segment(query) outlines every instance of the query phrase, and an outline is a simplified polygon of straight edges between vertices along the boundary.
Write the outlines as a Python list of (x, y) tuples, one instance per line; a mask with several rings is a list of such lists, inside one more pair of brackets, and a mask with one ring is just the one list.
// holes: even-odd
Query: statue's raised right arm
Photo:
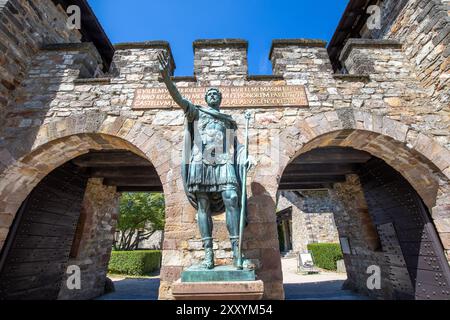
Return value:
[(189, 108), (190, 102), (182, 96), (176, 86), (171, 79), (170, 72), (170, 61), (168, 57), (162, 53), (158, 53), (158, 59), (160, 63), (160, 71), (165, 84), (171, 96), (176, 103), (186, 112)]

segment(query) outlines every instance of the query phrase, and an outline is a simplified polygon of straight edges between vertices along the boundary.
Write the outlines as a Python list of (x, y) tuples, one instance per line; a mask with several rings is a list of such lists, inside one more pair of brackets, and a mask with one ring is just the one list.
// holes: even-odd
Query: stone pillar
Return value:
[[(166, 222), (164, 238), (159, 299), (173, 299), (172, 288), (174, 283), (179, 280), (184, 269), (193, 265), (201, 263), (204, 255), (201, 239), (197, 225), (195, 209), (188, 203), (180, 180), (175, 180), (164, 184), (164, 188), (166, 203)], [(276, 218), (276, 210), (274, 198), (264, 186), (257, 182), (249, 183), (249, 199), (248, 226), (245, 230), (244, 244), (243, 248), (245, 257), (254, 261), (257, 266), (256, 272), (258, 279), (264, 281), (264, 299), (284, 299), (284, 294), (279, 245)], [(216, 264), (232, 264), (231, 246), (228, 237), (224, 213), (214, 217), (214, 229), (213, 233)]]
[(232, 39), (220, 39), (216, 40), (198, 40), (193, 43), (194, 51), (194, 74), (199, 82), (211, 86), (234, 85), (243, 85), (248, 73), (247, 55), (248, 51), (248, 44), (246, 40)]
[(433, 222), (435, 226), (441, 241), (447, 259), (450, 265), (450, 186), (442, 180), (442, 184), (439, 189), (436, 201), (436, 206), (432, 210), (432, 216)]
[[(195, 208), (189, 203), (184, 190), (180, 167), (181, 159), (181, 150), (182, 142), (175, 145), (180, 149), (176, 152), (174, 157), (165, 160), (159, 159), (170, 157), (171, 153), (163, 153), (152, 155), (151, 158), (160, 175), (163, 186), (165, 202), (165, 224), (161, 270), (161, 279), (159, 291), (159, 299), (164, 300), (173, 299), (172, 288), (173, 284), (181, 278), (181, 274), (184, 269), (202, 262), (204, 255), (201, 238), (197, 225), (196, 212)], [(229, 263), (232, 256), (231, 249), (226, 229), (224, 215), (214, 216), (214, 231), (213, 231), (215, 255), (217, 264), (222, 264)], [(173, 135), (182, 137), (183, 132), (177, 132)]]
[[(181, 169), (173, 168), (171, 175), (172, 179), (165, 181), (164, 176), (161, 179), (164, 188), (165, 206), (165, 226), (161, 267), (159, 295), (159, 300), (168, 300), (173, 299), (172, 290), (172, 284), (181, 278), (181, 274), (184, 268), (190, 266), (191, 263), (196, 263), (198, 259), (194, 259), (194, 255), (187, 250), (187, 244), (190, 239), (195, 239), (196, 235), (195, 210), (190, 205), (187, 200), (183, 190), (181, 177), (179, 173)], [(198, 250), (202, 250), (199, 246)]]
[[(330, 190), (330, 195), (336, 203), (335, 210), (335, 219), (340, 237), (348, 238), (351, 250), (351, 254), (344, 254), (344, 258), (348, 279), (344, 286), (349, 289), (374, 297), (387, 299), (391, 298), (392, 292), (392, 286), (389, 280), (389, 270), (386, 264), (384, 254), (380, 249), (380, 244), (376, 228), (372, 221), (369, 213), (362, 186), (357, 175), (347, 175), (347, 182), (335, 184), (334, 189)], [(369, 290), (366, 285), (368, 277), (367, 268), (372, 265), (381, 266), (381, 290)]]
[(292, 250), (297, 253), (307, 252), (307, 245), (311, 243), (339, 243), (338, 232), (334, 220), (333, 213), (334, 203), (330, 201), (328, 192), (324, 191), (305, 191), (301, 192), (302, 196), (297, 193), (284, 191), (280, 195), (278, 202), (278, 209), (280, 210), (288, 207), (292, 207)]
[(105, 282), (117, 223), (118, 215), (120, 194), (117, 193), (115, 187), (107, 187), (102, 184), (102, 179), (91, 178), (88, 182), (75, 237), (68, 266), (73, 265), (80, 267), (81, 271), (81, 290), (69, 290), (66, 285), (67, 275), (63, 280), (58, 300), (84, 300), (96, 298), (104, 293)]
[(264, 281), (264, 295), (263, 299), (272, 300), (284, 299), (283, 277), (281, 266), (281, 257), (279, 247), (276, 213), (276, 190), (273, 189), (278, 185), (272, 177), (262, 177), (258, 175), (258, 168), (256, 168), (257, 174), (253, 177), (249, 177), (251, 181), (249, 185), (248, 216), (248, 226), (245, 230), (244, 244), (243, 249), (246, 257), (255, 261), (257, 265), (257, 279)]
[[(204, 257), (203, 245), (197, 224), (196, 211), (188, 201), (183, 188), (179, 167), (170, 170), (173, 180), (168, 181), (162, 180), (164, 188), (165, 202), (165, 225), (161, 273), (161, 280), (159, 294), (159, 299), (165, 300), (169, 299), (173, 299), (172, 290), (173, 283), (180, 279), (184, 269), (193, 265), (200, 264)], [(232, 264), (232, 259), (231, 246), (225, 221), (225, 214), (223, 213), (213, 217), (214, 227), (213, 231), (215, 258), (216, 265)]]
[(146, 41), (148, 42), (132, 43), (121, 43), (114, 46), (116, 50), (111, 68), (113, 73), (115, 76), (114, 83), (128, 83), (157, 82), (160, 77), (159, 64), (157, 57), (159, 53), (164, 52), (167, 54), (171, 62), (172, 72), (173, 73), (176, 67), (175, 63), (169, 43), (165, 41)]

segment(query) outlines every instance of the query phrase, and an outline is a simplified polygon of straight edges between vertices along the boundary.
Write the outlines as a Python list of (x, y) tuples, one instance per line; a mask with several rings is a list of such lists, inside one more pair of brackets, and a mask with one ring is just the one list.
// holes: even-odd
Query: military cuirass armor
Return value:
[(196, 142), (193, 147), (193, 162), (197, 163), (202, 162), (208, 165), (221, 165), (233, 162), (234, 146), (233, 147), (234, 135), (234, 129), (227, 129), (227, 128), (223, 120), (215, 118), (206, 113), (200, 112), (198, 122), (198, 129), (197, 134), (200, 136), (195, 140)]

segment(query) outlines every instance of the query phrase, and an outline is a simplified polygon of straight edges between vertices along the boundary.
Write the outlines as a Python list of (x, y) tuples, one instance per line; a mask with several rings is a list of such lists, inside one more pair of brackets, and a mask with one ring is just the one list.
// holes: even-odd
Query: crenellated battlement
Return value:
[[(238, 39), (205, 39), (193, 41), (194, 59), (194, 67), (193, 74), (175, 78), (180, 81), (196, 81), (200, 83), (208, 83), (212, 85), (238, 85), (247, 80), (261, 80), (262, 76), (256, 76), (249, 75), (248, 62), (248, 50), (249, 44), (246, 40)], [(281, 77), (287, 80), (300, 79), (306, 80), (317, 77), (317, 73), (334, 74), (325, 41), (314, 39), (277, 39), (272, 42), (269, 56), (272, 66), (272, 75), (267, 75), (263, 77)], [(165, 52), (170, 58), (173, 75), (176, 68), (176, 63), (174, 59), (170, 45), (167, 41), (148, 41), (133, 43), (123, 43), (115, 45), (115, 53), (111, 70), (112, 75), (128, 81), (157, 81), (159, 77), (159, 68), (157, 56), (158, 52)], [(379, 53), (381, 49), (385, 54), (390, 52), (391, 57), (399, 60), (403, 59), (402, 46), (398, 41), (390, 40), (349, 39), (341, 54), (340, 58), (342, 65), (346, 66), (349, 73), (355, 75), (366, 75), (373, 72), (377, 60), (381, 62), (387, 58)]]
[(386, 61), (398, 61), (395, 63), (390, 63), (394, 66), (396, 65), (401, 65), (406, 57), (403, 54), (402, 49), (403, 47), (401, 43), (395, 40), (362, 39), (349, 39), (346, 43), (340, 55), (340, 60), (350, 74), (362, 74), (367, 75), (380, 72), (385, 73), (386, 70), (379, 70), (377, 67), (378, 64)]
[[(240, 39), (202, 39), (193, 42), (194, 58), (194, 65), (193, 76), (200, 82), (210, 82), (217, 83), (221, 80), (230, 83), (242, 81), (249, 77), (255, 78), (248, 74), (248, 41)], [(285, 72), (299, 71), (289, 65), (298, 65), (299, 61), (305, 65), (312, 64), (327, 65), (327, 71), (332, 72), (328, 67), (329, 59), (326, 49), (326, 41), (311, 39), (277, 39), (272, 42), (269, 59), (273, 64), (273, 76), (282, 76)], [(116, 51), (113, 62), (113, 71), (117, 71), (121, 76), (131, 71), (135, 74), (147, 74), (143, 78), (155, 80), (159, 72), (157, 65), (157, 53), (164, 50), (170, 57), (173, 73), (176, 67), (169, 42), (163, 41), (148, 41), (135, 43), (122, 43), (115, 46)], [(143, 79), (137, 75), (133, 78)]]
[(210, 40), (198, 40), (193, 43), (194, 53), (194, 74), (200, 82), (211, 81), (216, 83), (212, 85), (219, 85), (221, 80), (235, 81), (247, 79), (248, 71), (248, 42), (240, 39), (214, 39)]
[(278, 39), (273, 40), (269, 55), (269, 59), (272, 63), (274, 74), (281, 74), (285, 72), (298, 71), (298, 67), (299, 62), (306, 68), (309, 63), (314, 63), (314, 60), (322, 60), (321, 62), (326, 63), (329, 58), (325, 48), (326, 48), (326, 42), (322, 40), (312, 39)]
[(169, 57), (171, 64), (171, 73), (173, 74), (176, 66), (169, 43), (165, 41), (145, 41), (147, 42), (126, 43), (122, 43), (115, 45), (115, 53), (110, 71), (113, 76), (129, 82), (150, 81), (158, 81), (160, 72), (159, 69), (159, 64), (157, 56), (159, 52), (165, 52)]
[[(248, 61), (248, 50), (249, 44), (246, 40), (238, 39), (204, 39), (193, 41), (194, 59), (194, 66), (193, 75), (184, 75), (173, 79), (182, 82), (197, 82), (201, 84), (216, 86), (227, 85), (242, 85), (247, 81), (267, 81), (284, 79), (293, 84), (306, 84), (317, 79), (331, 79), (334, 72), (326, 46), (326, 41), (314, 39), (279, 39), (273, 40), (269, 56), (273, 71), (271, 75), (255, 76), (249, 74)], [(133, 43), (123, 43), (115, 45), (115, 53), (110, 72), (112, 77), (129, 82), (151, 82), (160, 80), (159, 62), (157, 58), (158, 52), (165, 52), (170, 58), (173, 75), (176, 68), (176, 63), (174, 59), (170, 45), (167, 41), (148, 41)], [(401, 45), (398, 41), (393, 40), (359, 39), (349, 39), (340, 56), (341, 63), (351, 75), (359, 76), (377, 72), (375, 68), (389, 60), (391, 64), (407, 64)], [(387, 76), (382, 70), (378, 73), (380, 77)]]
[[(249, 106), (254, 107), (268, 106), (279, 107), (302, 107), (334, 109), (351, 106), (361, 107), (366, 105), (384, 112), (392, 107), (403, 107), (413, 113), (417, 103), (404, 104), (416, 92), (423, 93), (415, 81), (410, 62), (406, 59), (400, 43), (392, 40), (373, 40), (349, 39), (341, 55), (342, 62), (347, 68), (349, 75), (339, 78), (334, 73), (324, 41), (311, 39), (283, 39), (273, 40), (269, 57), (273, 65), (273, 75), (248, 75), (248, 42), (240, 39), (214, 39), (210, 40), (198, 40), (193, 43), (194, 57), (194, 75), (172, 77), (182, 91), (199, 90), (193, 98), (198, 104), (203, 102), (203, 91), (206, 87), (213, 86), (228, 88), (231, 96), (243, 99), (243, 95), (230, 92), (243, 87), (251, 87), (270, 86), (284, 86), (286, 97), (292, 89), (297, 92), (295, 101), (280, 99), (280, 94), (266, 93), (257, 96), (266, 100), (236, 101), (226, 96), (223, 107)], [(71, 70), (77, 67), (84, 68), (78, 72), (79, 78), (72, 81), (76, 88), (88, 90), (83, 84), (91, 87), (98, 86), (107, 91), (109, 84), (130, 87), (130, 93), (114, 100), (96, 101), (90, 104), (113, 108), (117, 104), (125, 104), (133, 110), (159, 109), (171, 109), (173, 106), (169, 94), (152, 96), (164, 89), (159, 68), (158, 54), (164, 52), (170, 59), (172, 76), (176, 67), (170, 44), (165, 41), (149, 41), (144, 42), (116, 44), (115, 53), (109, 73), (95, 75), (91, 67), (80, 64), (65, 67)], [(61, 55), (61, 60), (68, 50), (76, 51), (76, 61), (89, 60), (91, 65), (99, 62), (99, 56), (95, 46), (86, 44), (61, 44), (49, 47), (45, 50), (52, 50), (52, 58)], [(83, 101), (72, 105), (83, 106), (88, 105)], [(375, 90), (379, 86), (379, 82), (386, 82), (384, 86)], [(85, 57), (88, 50), (90, 59)], [(413, 99), (419, 103), (421, 99)]]

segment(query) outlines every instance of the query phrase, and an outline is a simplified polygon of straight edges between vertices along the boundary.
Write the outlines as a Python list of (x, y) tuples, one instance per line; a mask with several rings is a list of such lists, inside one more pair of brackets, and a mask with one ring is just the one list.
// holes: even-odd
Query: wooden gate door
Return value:
[(52, 300), (57, 299), (63, 277), (66, 270), (72, 243), (73, 241), (88, 178), (78, 172), (74, 166), (67, 164), (55, 170), (42, 180), (25, 201), (17, 214), (4, 248), (0, 257), (0, 299), (17, 299), (21, 300), (26, 299)]
[(419, 300), (428, 299), (450, 300), (450, 269), (444, 254), (443, 248), (427, 209), (419, 196), (407, 181), (395, 170), (379, 159), (373, 159), (368, 162), (361, 171), (360, 175), (370, 213), (378, 229), (383, 248), (390, 268), (390, 278), (396, 291), (396, 297), (403, 299), (415, 299)]

